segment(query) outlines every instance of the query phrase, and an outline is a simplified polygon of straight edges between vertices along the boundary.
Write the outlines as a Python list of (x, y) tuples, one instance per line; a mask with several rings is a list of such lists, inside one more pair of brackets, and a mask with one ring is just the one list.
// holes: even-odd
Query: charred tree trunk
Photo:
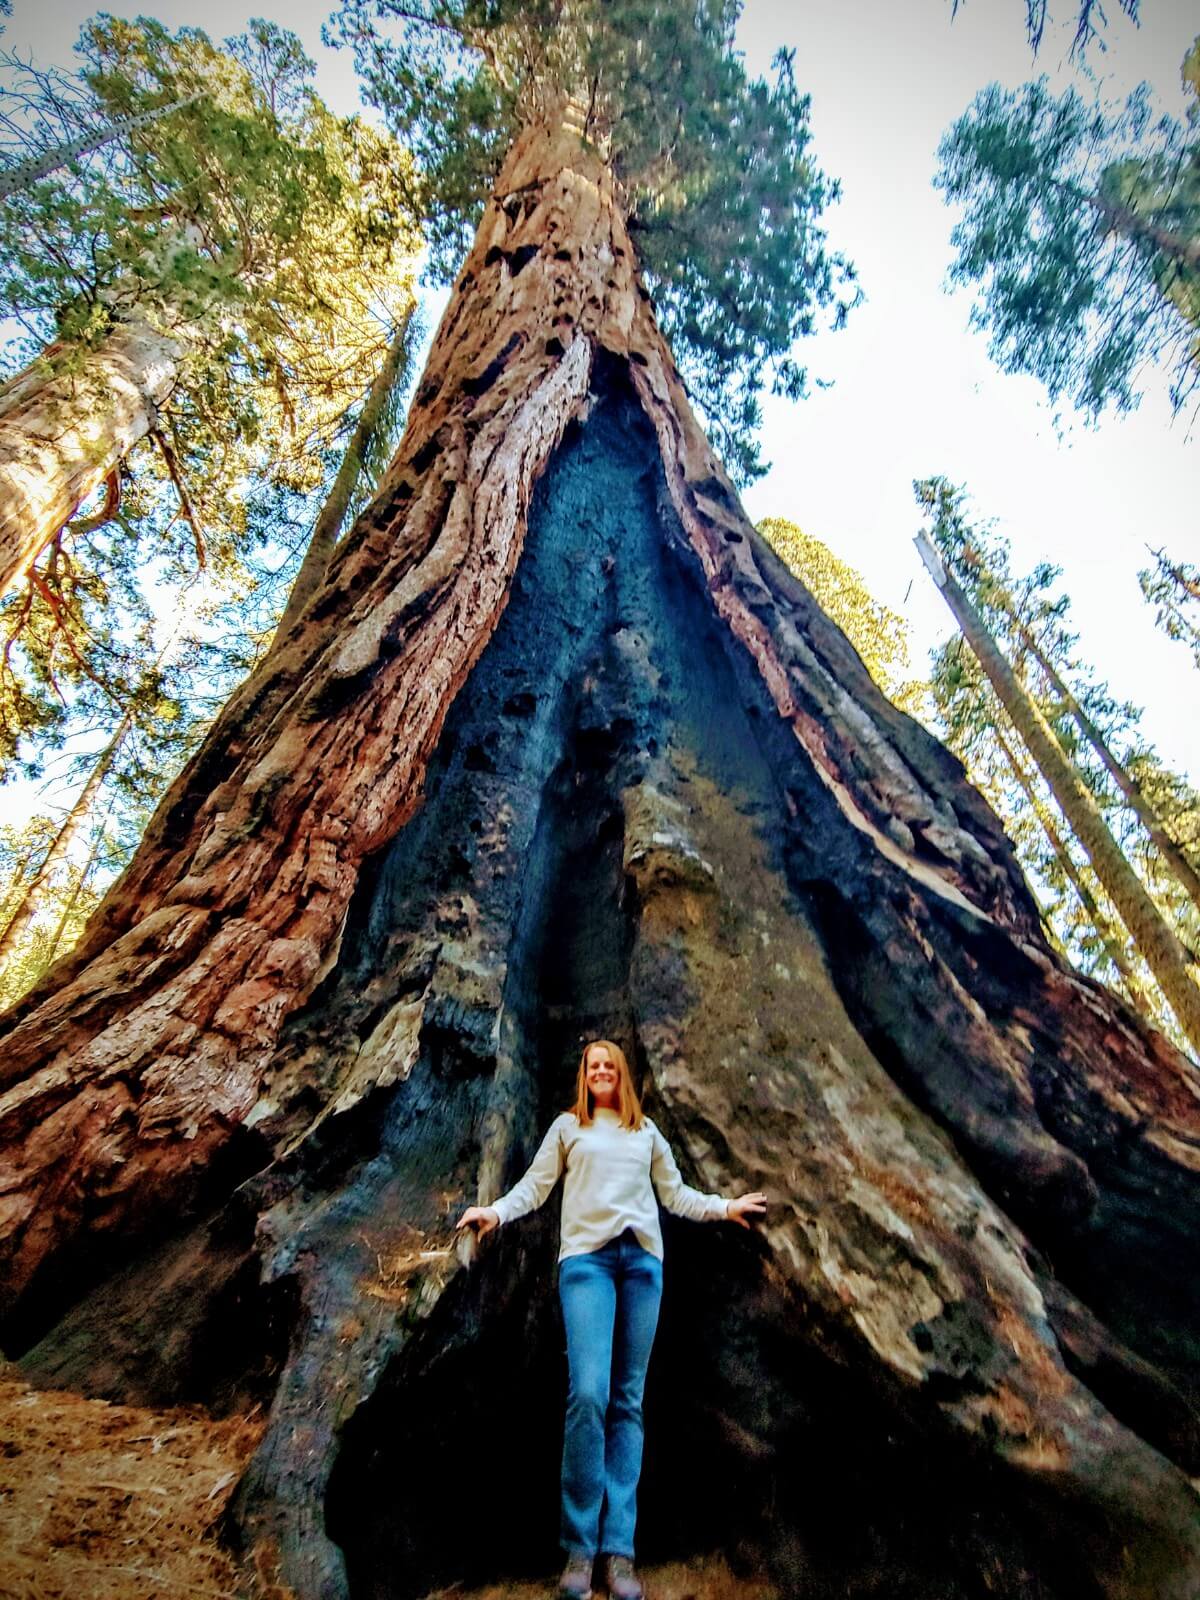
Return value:
[[(765, 1189), (772, 1206), (759, 1230), (667, 1228), (667, 1292), (652, 1377), (640, 1536), (643, 1555), (725, 1547), (771, 1567), (788, 1592), (1099, 1600), (1186, 1600), (1200, 1581), (1198, 1379), (1200, 1080), (1168, 1042), (1050, 952), (1002, 829), (946, 752), (882, 697), (844, 638), (753, 530), (695, 421), (649, 306), (606, 168), (576, 136), (530, 129), (514, 147), (448, 306), (395, 463), (287, 639), (232, 702), (157, 814), (141, 850), (71, 956), (10, 1017), (4, 1041), (2, 1206), (7, 1339), (32, 1376), (131, 1399), (270, 1404), (269, 1428), (237, 1498), (237, 1535), (301, 1597), (416, 1596), (447, 1582), (553, 1563), (563, 1373), (552, 1206), (471, 1252), (452, 1220), (515, 1178), (568, 1089), (579, 1040), (598, 1032), (624, 1041), (691, 1180), (710, 1190)], [(503, 1469), (517, 1442), (541, 1492)], [(712, 1487), (683, 1502), (672, 1487), (684, 1470)], [(463, 1493), (478, 1485), (469, 1540), (462, 1540)]]
[(180, 343), (141, 321), (120, 323), (95, 351), (70, 352), (54, 346), (0, 389), (0, 597), (28, 571), (46, 545), (153, 425), (157, 410), (175, 386), (181, 355)]

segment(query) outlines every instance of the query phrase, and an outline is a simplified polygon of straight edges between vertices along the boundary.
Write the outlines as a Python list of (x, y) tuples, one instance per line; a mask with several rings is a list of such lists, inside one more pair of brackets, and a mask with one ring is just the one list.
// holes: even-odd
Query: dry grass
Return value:
[(169, 1600), (181, 1594), (197, 1600), (243, 1600), (234, 1563), (216, 1541), (215, 1526), (262, 1432), (261, 1418), (215, 1421), (199, 1410), (156, 1411), (86, 1399), (65, 1391), (37, 1391), (10, 1373), (0, 1373), (0, 1594), (7, 1600)]
[[(259, 1559), (250, 1587), (216, 1537), (216, 1525), (263, 1431), (261, 1417), (215, 1421), (197, 1408), (157, 1411), (90, 1400), (66, 1391), (37, 1391), (9, 1371), (0, 1371), (0, 1597), (13, 1600), (243, 1600), (292, 1600)], [(736, 1578), (720, 1554), (640, 1569), (648, 1600), (777, 1600), (768, 1584)], [(551, 1600), (556, 1573), (539, 1582), (500, 1582), (469, 1591), (458, 1585), (437, 1592), (426, 1600)]]

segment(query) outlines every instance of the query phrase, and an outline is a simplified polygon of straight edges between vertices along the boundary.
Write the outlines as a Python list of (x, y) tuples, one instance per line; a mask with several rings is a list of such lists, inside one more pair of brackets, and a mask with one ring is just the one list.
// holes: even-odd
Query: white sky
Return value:
[[(739, 38), (752, 71), (764, 71), (777, 45), (796, 48), (796, 81), (811, 96), (815, 157), (843, 186), (843, 199), (826, 217), (830, 242), (855, 262), (867, 298), (842, 333), (811, 338), (799, 351), (813, 374), (835, 382), (803, 403), (766, 400), (761, 445), (773, 468), (744, 497), (751, 517), (789, 516), (861, 571), (873, 592), (911, 622), (918, 670), (927, 648), (950, 631), (949, 619), (910, 542), (918, 521), (911, 479), (939, 473), (968, 486), (980, 515), (995, 517), (1012, 544), (1014, 569), (1022, 571), (1043, 557), (1062, 566), (1084, 652), (1118, 695), (1145, 705), (1142, 729), (1168, 761), (1200, 780), (1200, 719), (1196, 716), (1198, 680), (1186, 651), (1157, 632), (1135, 579), (1149, 540), (1185, 559), (1199, 560), (1195, 509), (1200, 428), (1187, 441), (1183, 420), (1173, 422), (1158, 375), (1138, 412), (1058, 439), (1041, 388), (1031, 379), (1004, 377), (988, 361), (985, 336), (968, 332), (969, 294), (945, 292), (953, 216), (931, 185), (938, 139), (982, 86), (996, 78), (1014, 87), (1043, 71), (1062, 84), (1078, 74), (1066, 59), (1069, 28), (1048, 35), (1035, 65), (1024, 35), (1024, 0), (966, 0), (952, 24), (947, 0), (748, 0)], [(1171, 111), (1182, 107), (1178, 65), (1200, 26), (1196, 0), (1143, 0), (1144, 25), (1135, 29), (1108, 0), (1107, 50), (1090, 52), (1090, 64), (1116, 96), (1146, 78)], [(196, 23), (217, 39), (240, 31), (252, 14), (273, 16), (299, 33), (318, 62), (317, 88), (338, 111), (356, 109), (357, 89), (348, 55), (323, 48), (319, 32), (332, 0), (250, 0), (147, 0), (129, 10), (150, 12), (172, 27)], [(76, 0), (17, 0), (4, 44), (66, 65), (81, 22), (98, 7)], [(1075, 0), (1051, 0), (1051, 11), (1069, 21)]]

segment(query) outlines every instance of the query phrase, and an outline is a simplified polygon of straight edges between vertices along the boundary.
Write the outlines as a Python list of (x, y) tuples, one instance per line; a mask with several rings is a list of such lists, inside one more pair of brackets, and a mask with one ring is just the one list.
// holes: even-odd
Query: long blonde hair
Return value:
[(593, 1123), (593, 1096), (587, 1085), (586, 1070), (589, 1050), (601, 1046), (605, 1047), (616, 1069), (618, 1094), (616, 1107), (621, 1124), (626, 1128), (635, 1131), (641, 1128), (644, 1116), (626, 1057), (620, 1046), (608, 1040), (596, 1039), (588, 1042), (583, 1049), (578, 1070), (575, 1102), (571, 1109), (582, 1127)]

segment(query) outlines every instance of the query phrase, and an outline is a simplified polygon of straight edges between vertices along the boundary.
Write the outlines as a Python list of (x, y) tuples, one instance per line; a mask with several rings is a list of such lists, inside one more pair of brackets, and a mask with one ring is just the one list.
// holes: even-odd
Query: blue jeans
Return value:
[(559, 1265), (558, 1287), (567, 1339), (569, 1383), (562, 1466), (561, 1543), (567, 1551), (593, 1556), (600, 1551), (633, 1557), (637, 1490), (643, 1451), (642, 1403), (647, 1368), (656, 1329), (662, 1290), (662, 1263), (627, 1229), (599, 1249), (564, 1259)]

